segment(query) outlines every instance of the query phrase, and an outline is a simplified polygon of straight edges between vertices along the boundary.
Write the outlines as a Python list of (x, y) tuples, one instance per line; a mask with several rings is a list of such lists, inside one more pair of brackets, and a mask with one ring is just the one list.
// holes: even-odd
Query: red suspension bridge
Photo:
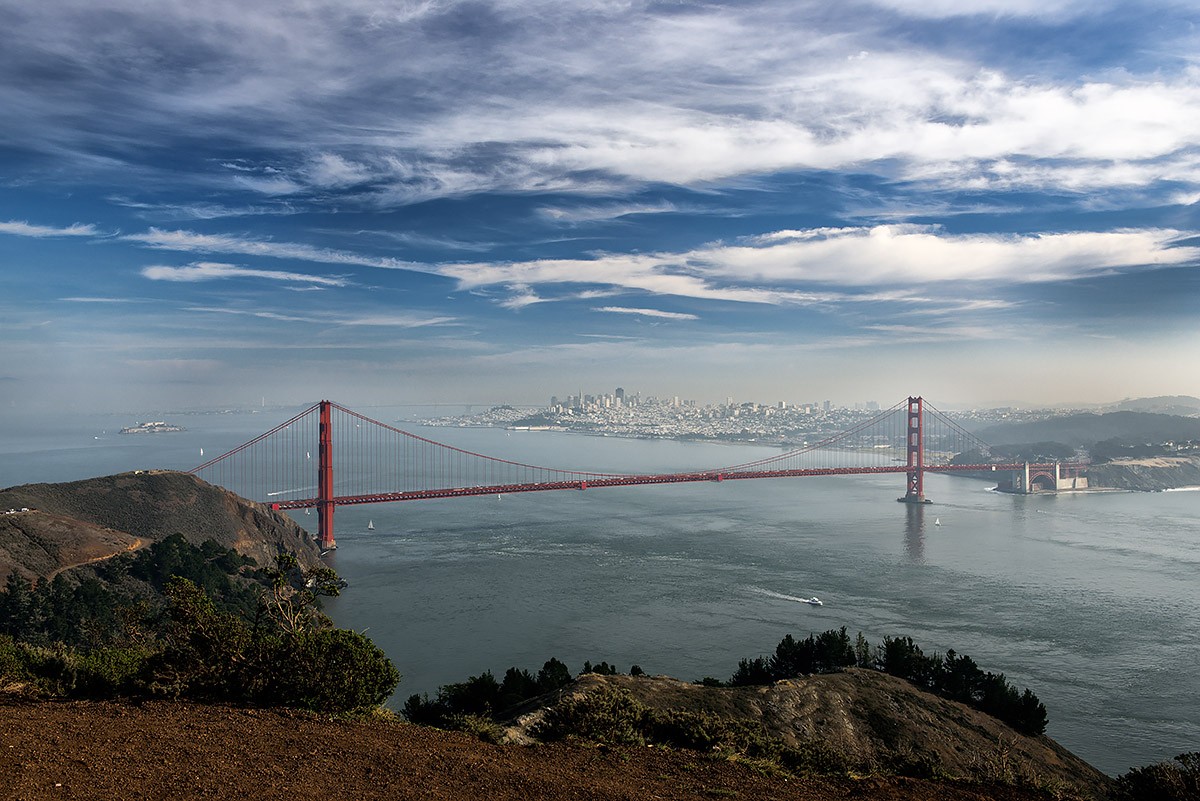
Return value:
[(325, 399), (261, 435), (191, 470), (191, 474), (279, 510), (317, 509), (320, 547), (334, 549), (334, 511), (337, 506), (525, 492), (692, 482), (720, 482), (743, 479), (896, 473), (906, 474), (905, 493), (898, 501), (925, 504), (924, 475), (929, 472), (1016, 471), (1015, 485), (1027, 492), (1038, 486), (1058, 487), (1063, 475), (1061, 465), (1015, 463), (992, 459), (990, 447), (920, 397), (911, 397), (848, 429), (812, 444), (750, 462), (697, 471), (643, 474), (548, 468), (481, 454), (443, 444), (367, 417)]

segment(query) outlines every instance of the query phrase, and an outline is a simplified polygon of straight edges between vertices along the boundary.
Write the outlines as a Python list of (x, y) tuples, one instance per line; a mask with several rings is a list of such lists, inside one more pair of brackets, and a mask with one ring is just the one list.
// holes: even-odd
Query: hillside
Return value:
[(591, 801), (641, 801), (645, 799), (775, 799), (797, 801), (1045, 801), (1051, 797), (1032, 789), (899, 778), (794, 778), (722, 759), (642, 747), (606, 748), (551, 745), (530, 748), (490, 745), (463, 734), (383, 721), (337, 722), (297, 713), (163, 702), (55, 702), (5, 701), (0, 694), (0, 798), (24, 801), (112, 798), (164, 801), (200, 798), (297, 801), (339, 799), (424, 799), (432, 801), (524, 801), (528, 799)]
[(188, 474), (168, 471), (139, 471), (66, 483), (21, 485), (0, 491), (0, 510), (28, 508), (33, 511), (0, 515), (0, 581), (13, 571), (30, 579), (117, 555), (179, 532), (193, 545), (211, 539), (263, 564), (270, 564), (279, 546), (296, 554), (304, 566), (319, 564), (319, 549), (310, 535), (287, 516), (246, 500)]
[(1173, 415), (1128, 411), (1103, 414), (1077, 414), (1029, 422), (1000, 424), (981, 429), (977, 433), (982, 440), (993, 445), (1017, 444), (1054, 441), (1077, 447), (1086, 447), (1098, 442), (1114, 439), (1126, 440), (1134, 443), (1200, 439), (1200, 419)]
[[(801, 749), (814, 744), (837, 753), (859, 773), (886, 771), (899, 764), (932, 766), (937, 775), (986, 783), (999, 778), (1071, 788), (1082, 795), (1100, 795), (1109, 787), (1109, 778), (1046, 736), (1026, 737), (989, 715), (920, 690), (907, 681), (874, 670), (852, 669), (837, 673), (806, 676), (763, 686), (724, 688), (702, 686), (669, 678), (585, 674), (557, 698), (572, 698), (613, 688), (629, 693), (635, 700), (655, 710), (703, 713), (722, 719), (749, 723), (791, 748)], [(506, 730), (506, 738), (517, 743), (533, 742), (550, 705), (522, 710)]]

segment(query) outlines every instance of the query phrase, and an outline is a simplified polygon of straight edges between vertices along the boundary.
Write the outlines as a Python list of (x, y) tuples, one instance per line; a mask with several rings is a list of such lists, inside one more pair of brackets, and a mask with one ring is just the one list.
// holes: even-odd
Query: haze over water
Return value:
[[(336, 512), (338, 550), (330, 562), (351, 584), (328, 608), (338, 625), (366, 631), (394, 660), (405, 677), (393, 702), (488, 669), (500, 675), (511, 664), (535, 670), (552, 655), (578, 670), (586, 658), (688, 679), (730, 676), (739, 658), (770, 652), (780, 638), (844, 626), (877, 642), (885, 635), (910, 635), (928, 652), (954, 648), (1037, 693), (1050, 711), (1049, 735), (1110, 774), (1196, 748), (1200, 733), (1200, 617), (1196, 603), (1200, 557), (1200, 492), (1128, 493), (1026, 497), (995, 494), (984, 481), (932, 475), (926, 489), (935, 504), (922, 509), (894, 503), (903, 490), (901, 476), (824, 477), (558, 492), (341, 508)], [(76, 478), (138, 467), (194, 467), (201, 446), (212, 456), (275, 424), (275, 414), (171, 418), (190, 429), (180, 434), (135, 437), (97, 436), (134, 421), (85, 417), (45, 431), (3, 432), (0, 485)], [(753, 459), (768, 448), (588, 437), (555, 433), (439, 428), (419, 431), (434, 439), (485, 453), (554, 466), (640, 471), (708, 467)], [(814, 594), (826, 603), (822, 608), (797, 602)], [(367, 410), (380, 420), (395, 419), (382, 410)], [(302, 524), (315, 524), (315, 516), (295, 515)]]

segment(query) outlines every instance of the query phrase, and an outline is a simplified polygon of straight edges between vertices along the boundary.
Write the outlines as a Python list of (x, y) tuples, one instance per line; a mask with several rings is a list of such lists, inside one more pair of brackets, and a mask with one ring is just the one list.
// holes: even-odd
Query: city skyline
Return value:
[(837, 7), (797, 2), (556, 4), (541, 0), (280, 3), (264, 9), (223, 0), (41, 4), (0, 0), (0, 261), (3, 265), (1, 395), (7, 408), (40, 411), (214, 406), (334, 396), (349, 404), (478, 401), (540, 402), (568, 386), (636, 386), (711, 403), (729, 396), (883, 404), (917, 393), (946, 407), (1104, 404), (1136, 396), (1200, 394), (1194, 360), (1200, 322), (1200, 73), (1196, 10), (1183, 3), (862, 0)]

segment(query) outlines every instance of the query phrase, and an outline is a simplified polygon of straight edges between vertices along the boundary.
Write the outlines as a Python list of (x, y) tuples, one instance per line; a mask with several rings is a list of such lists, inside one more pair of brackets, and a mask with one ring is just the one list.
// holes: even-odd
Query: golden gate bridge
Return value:
[(370, 418), (324, 399), (272, 429), (190, 471), (194, 475), (277, 510), (317, 509), (319, 546), (334, 549), (334, 510), (337, 506), (559, 490), (584, 490), (607, 487), (778, 478), (896, 473), (905, 475), (905, 492), (897, 501), (916, 504), (929, 503), (924, 491), (925, 473), (1020, 471), (1026, 492), (1037, 486), (1056, 486), (1062, 470), (1058, 463), (1028, 464), (994, 459), (988, 445), (920, 397), (910, 397), (876, 415), (824, 440), (753, 461), (702, 470), (647, 474), (551, 468), (485, 455), (432, 440)]

